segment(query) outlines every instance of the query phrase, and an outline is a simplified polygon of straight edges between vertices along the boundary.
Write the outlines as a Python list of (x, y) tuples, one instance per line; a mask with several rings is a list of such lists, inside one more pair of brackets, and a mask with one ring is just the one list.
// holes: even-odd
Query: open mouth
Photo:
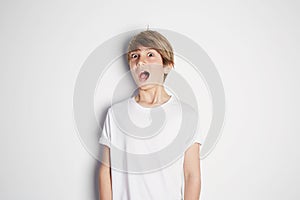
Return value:
[(150, 74), (148, 71), (142, 71), (139, 75), (139, 80), (141, 81), (145, 81), (149, 78)]

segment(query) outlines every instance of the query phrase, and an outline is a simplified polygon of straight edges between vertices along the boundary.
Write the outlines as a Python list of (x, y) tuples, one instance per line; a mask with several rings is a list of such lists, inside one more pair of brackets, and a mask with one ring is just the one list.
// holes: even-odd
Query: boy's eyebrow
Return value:
[[(130, 53), (133, 52), (137, 51), (141, 51), (140, 47), (139, 49), (138, 47), (137, 49), (130, 51)], [(154, 48), (148, 47), (150, 48), (146, 48), (145, 50), (156, 50)]]

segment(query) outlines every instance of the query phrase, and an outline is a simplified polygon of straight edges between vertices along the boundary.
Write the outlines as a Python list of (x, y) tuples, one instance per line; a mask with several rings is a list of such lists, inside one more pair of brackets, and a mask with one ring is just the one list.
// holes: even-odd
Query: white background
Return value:
[(300, 138), (299, 117), (299, 71), (300, 34), (298, 1), (215, 1), (139, 1), (74, 1), (1, 1), (0, 6), (0, 86), (1, 96), (0, 159), (0, 199), (39, 199), (50, 200), (54, 199), (91, 200), (97, 199), (97, 162), (83, 147), (77, 134), (73, 117), (72, 97), (76, 78), (83, 63), (92, 51), (103, 42), (120, 33), (147, 26), (172, 30), (187, 36), (196, 42), (206, 51), (217, 67), (225, 87), (226, 99), (226, 120), (222, 136), (213, 152), (202, 161), (202, 190), (201, 199), (206, 200), (228, 199), (233, 200), (280, 200), (284, 199), (295, 200), (300, 199), (299, 184), (299, 142)]

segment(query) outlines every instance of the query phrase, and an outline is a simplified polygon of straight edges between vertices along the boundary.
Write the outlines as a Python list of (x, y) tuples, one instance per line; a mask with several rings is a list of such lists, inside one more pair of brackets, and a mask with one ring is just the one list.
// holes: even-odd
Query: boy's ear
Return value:
[(163, 66), (164, 74), (168, 74), (172, 69), (173, 65), (171, 64), (167, 64), (169, 65), (165, 65)]

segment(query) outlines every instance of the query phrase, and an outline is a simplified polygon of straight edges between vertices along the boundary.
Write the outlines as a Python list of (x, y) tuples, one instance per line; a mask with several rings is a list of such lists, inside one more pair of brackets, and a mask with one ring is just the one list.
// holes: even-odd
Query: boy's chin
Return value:
[(154, 88), (163, 86), (163, 84), (159, 84), (155, 83), (156, 84), (150, 83), (142, 83), (144, 84), (140, 84), (139, 87), (138, 85), (139, 89), (144, 90), (146, 90)]

